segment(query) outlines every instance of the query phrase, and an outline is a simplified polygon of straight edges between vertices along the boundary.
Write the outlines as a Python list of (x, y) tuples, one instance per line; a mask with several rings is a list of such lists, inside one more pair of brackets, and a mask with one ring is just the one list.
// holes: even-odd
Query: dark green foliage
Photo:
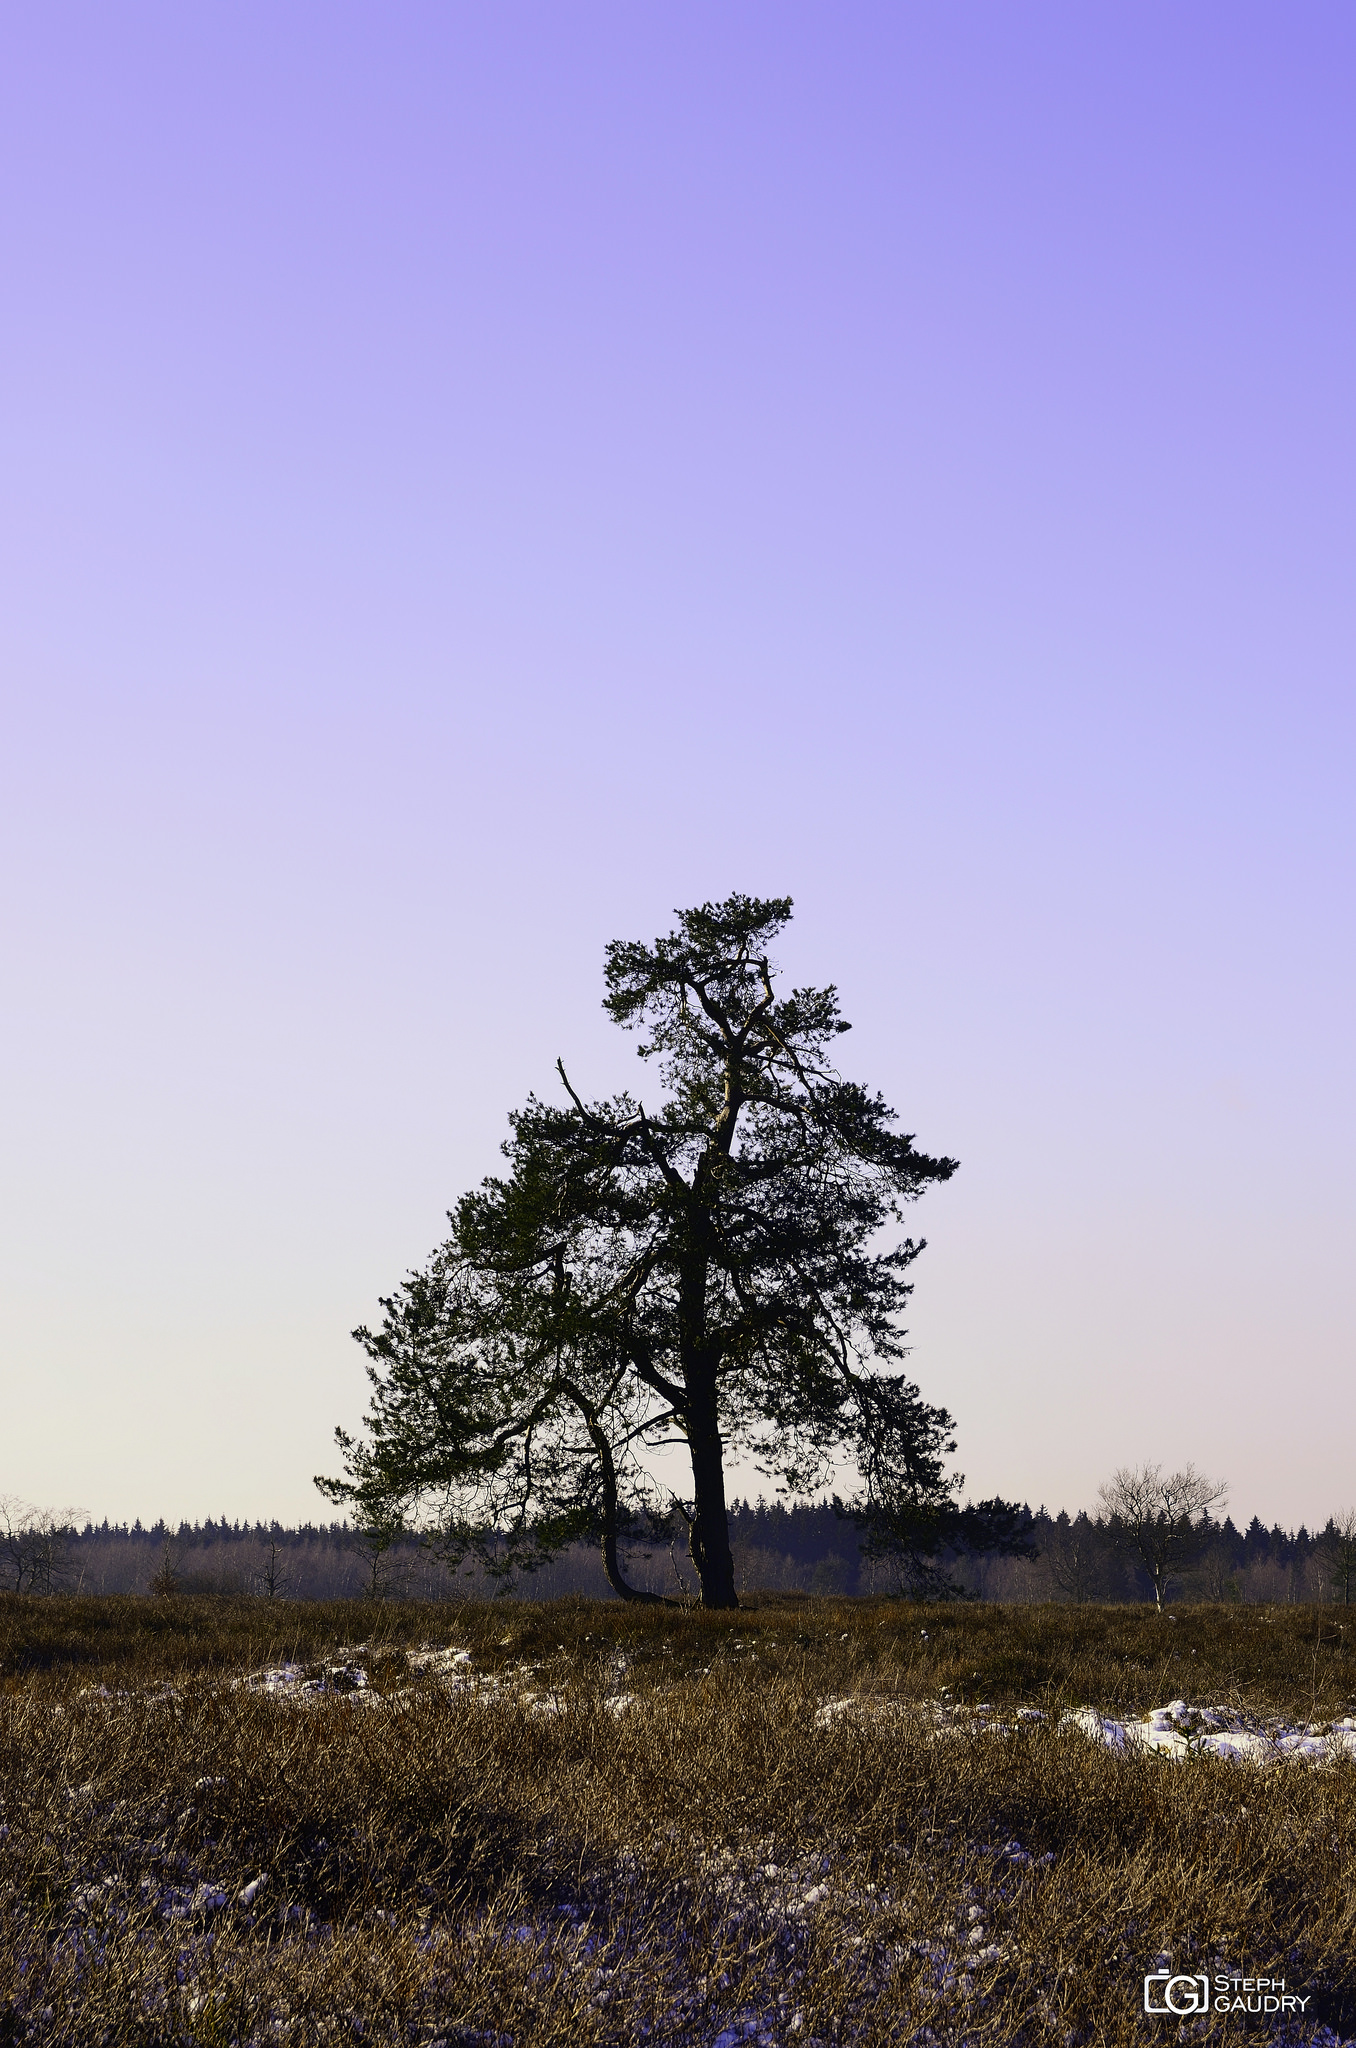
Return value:
[(723, 1471), (728, 1452), (750, 1455), (793, 1496), (823, 1485), (834, 1460), (850, 1454), (862, 1465), (873, 1512), (903, 1483), (912, 1509), (932, 1510), (951, 1497), (940, 1463), (952, 1422), (899, 1375), (908, 1270), (923, 1244), (905, 1236), (882, 1248), (880, 1235), (931, 1182), (948, 1178), (956, 1162), (919, 1153), (881, 1097), (838, 1074), (829, 1051), (846, 1029), (833, 987), (777, 993), (769, 949), (791, 914), (790, 900), (736, 897), (681, 914), (677, 931), (651, 945), (617, 942), (607, 948), (605, 1009), (659, 1065), (662, 1096), (585, 1102), (560, 1066), (564, 1106), (533, 1098), (511, 1118), (506, 1170), (460, 1200), (447, 1244), (385, 1301), (382, 1328), (356, 1332), (372, 1360), (367, 1440), (339, 1436), (348, 1476), (318, 1483), (362, 1518), (430, 1517), (443, 1553), (508, 1571), (589, 1531), (601, 1534), (610, 1581), (625, 1594), (616, 1546), (657, 1510), (644, 1482), (644, 1451), (675, 1434), (687, 1442), (693, 1495), (683, 1506), (704, 1605), (736, 1605)]

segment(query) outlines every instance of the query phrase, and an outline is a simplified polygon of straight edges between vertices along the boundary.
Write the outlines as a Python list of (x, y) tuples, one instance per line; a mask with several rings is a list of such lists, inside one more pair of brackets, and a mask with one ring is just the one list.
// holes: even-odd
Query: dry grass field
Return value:
[[(728, 1615), (586, 1603), (336, 1606), (250, 1601), (19, 1599), (0, 1604), (0, 2043), (444, 2043), (446, 2048), (586, 2048), (586, 2044), (1051, 2044), (1356, 2039), (1356, 1763), (1249, 1765), (1105, 1749), (1060, 1719), (1073, 1706), (1131, 1715), (1175, 1698), (1318, 1728), (1353, 1711), (1356, 1637), (1342, 1610), (1209, 1608), (937, 1607), (779, 1598)], [(1275, 1979), (1309, 2001), (1301, 2019), (1217, 2013), (1181, 2021), (1144, 2015), (1143, 1978), (1153, 1969)]]

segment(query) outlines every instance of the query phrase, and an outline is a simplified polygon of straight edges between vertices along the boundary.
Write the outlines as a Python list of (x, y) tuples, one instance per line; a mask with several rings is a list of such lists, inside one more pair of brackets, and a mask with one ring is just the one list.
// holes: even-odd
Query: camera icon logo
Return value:
[(1208, 1975), (1173, 1974), (1165, 1969), (1146, 1975), (1144, 1982), (1144, 2011), (1151, 2016), (1179, 2017), (1208, 2012), (1210, 2005), (1210, 1980)]

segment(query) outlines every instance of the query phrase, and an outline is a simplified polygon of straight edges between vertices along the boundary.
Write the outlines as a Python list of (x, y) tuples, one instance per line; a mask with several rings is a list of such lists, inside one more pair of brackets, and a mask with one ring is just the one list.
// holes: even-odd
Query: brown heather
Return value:
[[(1232, 2016), (1184, 2025), (1143, 2016), (1142, 1977), (1166, 1953), (1175, 1969), (1280, 1976), (1312, 2002), (1296, 2040), (1356, 2034), (1356, 1767), (1241, 1766), (1108, 1752), (1056, 1724), (1067, 1705), (1136, 1712), (1178, 1696), (1312, 1721), (1352, 1711), (1356, 1658), (1339, 1610), (1182, 1608), (1170, 1622), (1140, 1608), (936, 1607), (776, 1598), (728, 1615), (579, 1603), (418, 1606), (4, 1598), (0, 1611), (0, 2043), (433, 2043), (552, 2048), (583, 2044), (1036, 2043), (1077, 2044), (1280, 2038)], [(329, 1693), (306, 1705), (227, 1682), (283, 1658), (322, 1668), (357, 1642), (380, 1704)], [(947, 1699), (1048, 1712), (1010, 1733), (938, 1735), (930, 1713), (862, 1713), (817, 1726), (819, 1705), (851, 1695), (910, 1707)], [(428, 1641), (468, 1647), (477, 1674), (503, 1674), (535, 1694), (455, 1692), (407, 1667), (405, 1650)]]

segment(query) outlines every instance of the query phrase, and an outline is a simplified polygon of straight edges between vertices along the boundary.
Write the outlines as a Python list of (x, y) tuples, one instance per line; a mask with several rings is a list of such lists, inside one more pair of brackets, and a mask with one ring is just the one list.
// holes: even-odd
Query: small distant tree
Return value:
[(1171, 1582), (1195, 1555), (1208, 1531), (1207, 1516), (1227, 1500), (1227, 1484), (1205, 1478), (1191, 1463), (1166, 1476), (1158, 1464), (1147, 1463), (1141, 1466), (1120, 1468), (1099, 1490), (1099, 1501), (1115, 1533), (1136, 1554), (1149, 1576), (1157, 1609), (1163, 1611)]
[(160, 1598), (171, 1598), (180, 1592), (180, 1577), (177, 1558), (171, 1538), (167, 1534), (164, 1540), (160, 1562), (155, 1572), (149, 1580), (149, 1588), (152, 1594)]
[(348, 1535), (347, 1547), (362, 1560), (365, 1568), (364, 1597), (373, 1600), (388, 1599), (397, 1594), (407, 1573), (393, 1555), (410, 1537), (401, 1517), (374, 1506), (361, 1513)]
[(62, 1590), (69, 1581), (69, 1544), (74, 1532), (73, 1515), (35, 1508), (11, 1496), (0, 1496), (0, 1583), (14, 1591), (47, 1595)]
[(255, 1575), (259, 1592), (268, 1599), (283, 1597), (291, 1588), (291, 1573), (286, 1562), (286, 1552), (275, 1531), (269, 1534), (265, 1542), (262, 1558)]
[(1316, 1546), (1324, 1569), (1338, 1601), (1344, 1605), (1352, 1605), (1352, 1594), (1356, 1584), (1356, 1508), (1350, 1508), (1330, 1519)]

